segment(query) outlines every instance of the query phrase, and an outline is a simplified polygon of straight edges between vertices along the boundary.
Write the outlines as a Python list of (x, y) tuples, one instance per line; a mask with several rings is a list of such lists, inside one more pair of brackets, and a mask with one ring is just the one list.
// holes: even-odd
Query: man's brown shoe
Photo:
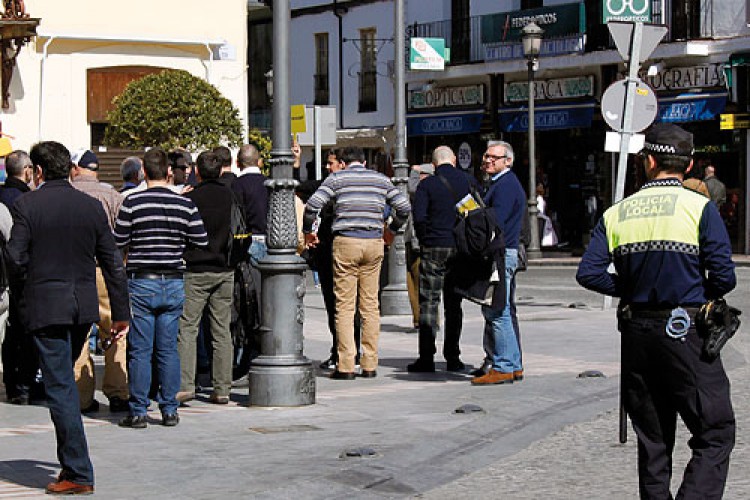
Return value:
[(514, 373), (506, 373), (495, 371), (494, 369), (490, 368), (488, 372), (484, 375), (471, 380), (472, 385), (481, 385), (504, 384), (512, 384), (514, 381)]
[(522, 381), (524, 378), (524, 371), (522, 370), (517, 370), (513, 372), (513, 377), (514, 381)]
[(46, 487), (46, 493), (56, 495), (85, 495), (94, 493), (94, 485), (84, 485), (63, 479), (50, 483)]
[(193, 400), (195, 397), (195, 392), (183, 391), (179, 391), (176, 395), (176, 400), (180, 403), (184, 403)]
[(222, 396), (215, 393), (214, 393), (210, 395), (209, 401), (214, 404), (228, 404), (230, 400), (229, 396)]

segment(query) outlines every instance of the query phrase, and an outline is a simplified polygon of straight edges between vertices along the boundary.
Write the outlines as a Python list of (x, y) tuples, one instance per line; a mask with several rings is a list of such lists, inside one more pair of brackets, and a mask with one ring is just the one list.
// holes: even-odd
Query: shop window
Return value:
[(372, 112), (377, 110), (377, 77), (376, 66), (377, 62), (376, 33), (375, 28), (360, 29), (360, 61), (359, 84), (359, 112)]
[(316, 71), (314, 77), (315, 98), (314, 105), (328, 105), (330, 97), (329, 82), (329, 33), (317, 33), (315, 36), (316, 62)]

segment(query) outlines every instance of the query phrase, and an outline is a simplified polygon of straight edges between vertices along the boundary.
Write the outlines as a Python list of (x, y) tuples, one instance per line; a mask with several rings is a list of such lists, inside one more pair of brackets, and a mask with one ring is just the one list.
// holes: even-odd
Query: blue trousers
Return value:
[(80, 411), (78, 390), (75, 381), (73, 370), (74, 363), (80, 354), (91, 325), (85, 325), (70, 325), (50, 326), (33, 332), (34, 341), (39, 355), (39, 362), (44, 380), (50, 414), (55, 428), (57, 444), (57, 456), (62, 468), (62, 477), (73, 482), (88, 485), (94, 485), (94, 472), (90, 459)]

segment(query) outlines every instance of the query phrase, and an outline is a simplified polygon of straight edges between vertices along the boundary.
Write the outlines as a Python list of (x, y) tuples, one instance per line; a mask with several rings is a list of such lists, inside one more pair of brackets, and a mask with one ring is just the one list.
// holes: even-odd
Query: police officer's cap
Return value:
[(658, 123), (649, 128), (646, 132), (645, 137), (644, 151), (649, 153), (666, 154), (684, 156), (692, 156), (694, 151), (693, 144), (693, 134), (676, 125), (669, 123)]

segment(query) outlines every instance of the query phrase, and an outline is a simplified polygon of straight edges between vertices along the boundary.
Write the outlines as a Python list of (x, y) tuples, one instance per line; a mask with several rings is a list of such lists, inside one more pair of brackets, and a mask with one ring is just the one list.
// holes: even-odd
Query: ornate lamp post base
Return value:
[(303, 345), (302, 328), (304, 320), (304, 309), (303, 298), (306, 293), (304, 275), (306, 267), (304, 260), (292, 253), (271, 253), (258, 264), (263, 276), (262, 283), (262, 311), (263, 325), (260, 330), (260, 342), (262, 355), (252, 361), (249, 374), (250, 388), (250, 404), (254, 406), (301, 406), (315, 403), (315, 378), (312, 362), (303, 355)]
[(405, 278), (406, 271), (404, 238), (401, 230), (396, 236), (388, 251), (388, 284), (382, 290), (380, 303), (381, 307), (381, 315), (385, 316), (396, 315), (404, 315), (411, 314), (411, 308)]

